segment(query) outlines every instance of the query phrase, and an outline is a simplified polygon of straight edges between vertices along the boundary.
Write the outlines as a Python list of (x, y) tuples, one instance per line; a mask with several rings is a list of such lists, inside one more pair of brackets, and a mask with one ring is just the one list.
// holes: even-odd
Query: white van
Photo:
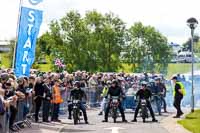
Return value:
[[(192, 63), (192, 53), (190, 52), (180, 52), (177, 56), (177, 62), (184, 63)], [(194, 62), (199, 62), (199, 58), (195, 55), (194, 56)]]

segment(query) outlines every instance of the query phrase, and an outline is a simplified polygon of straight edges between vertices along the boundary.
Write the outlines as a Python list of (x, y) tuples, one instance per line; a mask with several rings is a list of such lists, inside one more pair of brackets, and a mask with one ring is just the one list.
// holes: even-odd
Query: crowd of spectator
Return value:
[[(158, 76), (154, 74), (137, 74), (115, 73), (91, 73), (84, 71), (79, 71), (72, 73), (64, 72), (60, 73), (48, 72), (45, 73), (32, 70), (29, 77), (15, 77), (14, 72), (10, 69), (6, 70), (0, 70), (0, 120), (7, 114), (6, 116), (8, 128), (12, 131), (18, 130), (14, 128), (13, 125), (20, 118), (17, 118), (17, 114), (21, 114), (22, 120), (26, 119), (28, 114), (33, 113), (33, 117), (35, 122), (40, 122), (39, 117), (39, 113), (42, 109), (42, 122), (48, 122), (53, 121), (60, 122), (59, 118), (59, 111), (61, 114), (62, 107), (64, 106), (63, 103), (67, 101), (70, 94), (70, 90), (73, 88), (73, 84), (76, 80), (80, 82), (81, 86), (87, 94), (88, 99), (85, 99), (88, 107), (95, 107), (99, 106), (102, 99), (101, 96), (102, 91), (105, 85), (108, 81), (117, 80), (125, 93), (128, 93), (128, 89), (132, 88), (133, 91), (137, 91), (142, 80), (148, 81), (150, 76), (152, 79)], [(4, 128), (6, 123), (2, 121), (0, 123), (0, 132)], [(24, 127), (23, 123), (18, 126)]]

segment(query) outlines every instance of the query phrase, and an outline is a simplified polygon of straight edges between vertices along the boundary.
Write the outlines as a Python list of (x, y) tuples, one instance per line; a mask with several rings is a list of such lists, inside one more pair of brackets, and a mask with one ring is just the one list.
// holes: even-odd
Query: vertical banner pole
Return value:
[(16, 36), (16, 40), (14, 45), (13, 58), (12, 67), (14, 70), (15, 66), (16, 52), (16, 50), (18, 39), (19, 29), (19, 25), (21, 13), (22, 4), (22, 0), (20, 0), (19, 7), (18, 18), (17, 23)]

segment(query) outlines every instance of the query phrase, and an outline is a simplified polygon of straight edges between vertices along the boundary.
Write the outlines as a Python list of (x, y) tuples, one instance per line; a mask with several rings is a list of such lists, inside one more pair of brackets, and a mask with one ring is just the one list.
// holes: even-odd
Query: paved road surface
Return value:
[[(101, 121), (103, 120), (103, 116), (98, 116), (98, 111), (93, 110), (89, 110), (91, 111), (88, 111), (89, 121), (90, 125), (85, 125), (83, 120), (82, 123), (82, 124), (77, 125), (73, 125), (73, 121), (67, 119), (67, 117), (62, 117), (63, 122), (62, 124), (58, 123), (49, 123), (33, 124), (33, 127), (30, 129), (26, 129), (21, 132), (24, 133), (133, 133), (131, 132), (138, 133), (168, 133), (166, 129), (163, 128), (159, 122), (157, 123), (153, 123), (151, 122), (151, 118), (149, 118), (149, 122), (145, 123), (142, 122), (141, 118), (138, 118), (138, 122), (136, 123), (134, 123), (130, 122), (133, 118), (134, 113), (126, 113), (126, 117), (129, 122), (125, 123), (120, 122), (122, 118), (118, 118), (118, 122), (117, 123), (113, 123), (113, 120), (110, 118), (108, 123), (102, 123)], [(157, 119), (160, 121), (164, 118), (170, 114), (163, 114), (166, 116), (158, 117), (157, 115)]]
[[(112, 130), (107, 128), (118, 127), (116, 128), (121, 128), (121, 130), (119, 130), (119, 133), (133, 133), (131, 132), (138, 133), (169, 133), (158, 123), (153, 123), (151, 122), (151, 118), (149, 118), (149, 122), (147, 123), (143, 123), (141, 119), (139, 117), (137, 123), (132, 123), (130, 122), (133, 118), (134, 113), (126, 113), (126, 117), (129, 122), (129, 123), (124, 123), (120, 122), (121, 120), (121, 118), (119, 118), (117, 123), (113, 123), (113, 122), (112, 118), (110, 118), (108, 123), (102, 123), (101, 121), (103, 120), (103, 116), (97, 116), (98, 112), (96, 111), (91, 111), (88, 113), (90, 125), (81, 124), (79, 125), (74, 125), (73, 126), (72, 121), (67, 120), (67, 124), (59, 131), (62, 133), (67, 133), (71, 132), (78, 133), (112, 133)], [(158, 117), (157, 115), (157, 119), (160, 121), (165, 117)], [(118, 132), (113, 129), (113, 133), (118, 133)]]

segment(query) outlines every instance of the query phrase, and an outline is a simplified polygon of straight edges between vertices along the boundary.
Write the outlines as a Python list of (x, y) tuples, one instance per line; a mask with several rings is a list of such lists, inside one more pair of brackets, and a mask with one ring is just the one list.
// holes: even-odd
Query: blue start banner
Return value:
[(40, 10), (38, 10), (30, 8), (25, 7), (21, 7), (21, 13), (20, 17), (18, 35), (18, 39), (16, 47), (15, 62), (15, 73), (17, 77), (24, 76), (29, 76), (30, 74), (30, 70), (34, 62), (35, 56), (35, 52), (37, 36), (38, 36), (43, 17), (43, 12)]

